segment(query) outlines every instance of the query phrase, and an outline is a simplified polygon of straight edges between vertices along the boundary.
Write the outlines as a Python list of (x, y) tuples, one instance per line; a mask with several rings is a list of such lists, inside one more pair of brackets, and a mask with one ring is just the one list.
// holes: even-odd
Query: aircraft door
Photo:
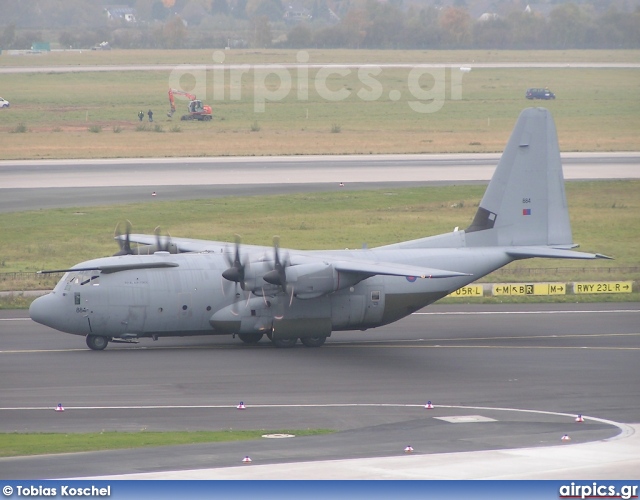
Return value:
[(353, 294), (349, 296), (349, 326), (357, 326), (361, 324), (363, 320), (365, 309), (364, 303), (365, 301), (363, 296), (359, 294)]
[(131, 333), (140, 334), (144, 332), (144, 327), (146, 319), (147, 309), (147, 305), (129, 305), (128, 315), (126, 319), (126, 333)]
[(365, 298), (361, 293), (356, 293), (350, 292), (346, 293), (336, 294), (331, 296), (331, 311), (332, 327), (335, 329), (347, 329), (351, 327), (360, 327), (364, 318)]
[[(146, 271), (141, 271), (128, 275), (118, 276), (117, 272), (111, 279), (115, 282), (108, 289), (108, 315), (103, 315), (102, 321), (99, 317), (91, 320), (92, 329), (94, 334), (99, 334), (103, 331), (110, 331), (110, 336), (118, 337), (124, 334), (143, 334), (147, 316), (147, 312), (150, 302), (150, 295)], [(102, 330), (102, 322), (106, 323)], [(105, 311), (101, 306), (100, 310)]]
[(98, 284), (82, 292), (82, 299), (86, 310), (83, 316), (86, 316), (89, 327), (89, 333), (96, 334), (103, 334), (107, 329), (109, 321), (109, 309), (106, 303), (108, 303), (108, 295)]
[(376, 285), (368, 285), (366, 288), (365, 302), (364, 317), (363, 323), (366, 325), (376, 326), (380, 324), (383, 316), (385, 305), (385, 297), (383, 284), (381, 283)]

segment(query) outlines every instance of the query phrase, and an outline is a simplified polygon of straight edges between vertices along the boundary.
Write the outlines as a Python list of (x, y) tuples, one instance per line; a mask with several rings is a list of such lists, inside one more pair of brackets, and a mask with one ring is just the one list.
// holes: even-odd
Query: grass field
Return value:
[(536, 62), (565, 63), (573, 62), (628, 63), (638, 63), (640, 50), (529, 50), (525, 51), (511, 50), (392, 50), (308, 49), (303, 51), (284, 49), (237, 49), (221, 51), (210, 49), (180, 50), (141, 50), (86, 51), (75, 50), (26, 55), (12, 55), (5, 51), (0, 57), (0, 67), (63, 66), (111, 65), (124, 64), (213, 64), (213, 53), (224, 53), (224, 64), (295, 63), (300, 52), (308, 54), (309, 63), (456, 63), (460, 64), (535, 61)]
[[(10, 100), (13, 106), (0, 112), (0, 159), (260, 155), (485, 152), (501, 151), (521, 109), (537, 104), (550, 108), (556, 120), (562, 151), (640, 151), (640, 69), (477, 69), (463, 74), (455, 64), (441, 74), (436, 70), (411, 84), (409, 68), (385, 68), (377, 75), (362, 76), (354, 69), (345, 74), (327, 73), (311, 67), (306, 74), (293, 69), (282, 69), (285, 83), (273, 74), (263, 80), (258, 70), (248, 69), (245, 74), (232, 76), (232, 71), (219, 72), (224, 85), (214, 84), (214, 70), (185, 75), (178, 81), (187, 89), (197, 84), (198, 96), (214, 108), (213, 122), (181, 122), (178, 117), (186, 111), (186, 101), (177, 101), (178, 112), (171, 120), (165, 116), (169, 108), (167, 91), (172, 82), (169, 71), (18, 74), (3, 74), (2, 96)], [(515, 52), (310, 51), (309, 62), (366, 62), (517, 61), (638, 61), (638, 51)], [(31, 57), (0, 57), (0, 62), (32, 60), (40, 64), (72, 64), (73, 58), (94, 64), (184, 62), (211, 63), (211, 51), (114, 51), (88, 54), (62, 53)], [(294, 51), (230, 51), (224, 63), (296, 62)], [(532, 86), (549, 86), (559, 97), (554, 101), (529, 101), (524, 98), (525, 89)], [(139, 123), (135, 115), (140, 110), (154, 109), (155, 123)], [(441, 109), (431, 113), (416, 112), (415, 107), (441, 103)], [(274, 94), (282, 94), (264, 102), (264, 111), (260, 111), (260, 91)]]
[[(150, 233), (159, 224), (174, 236), (229, 241), (239, 232), (246, 244), (272, 245), (272, 235), (279, 234), (283, 247), (303, 249), (359, 248), (365, 243), (370, 247), (451, 231), (456, 226), (464, 228), (470, 223), (485, 190), (485, 186), (468, 185), (375, 191), (322, 193), (172, 202), (157, 201), (120, 206), (91, 207), (2, 214), (0, 221), (0, 233), (7, 236), (0, 241), (0, 273), (31, 272), (43, 269), (65, 268), (84, 260), (112, 254), (118, 249), (112, 237), (116, 222), (131, 219), (135, 232)], [(628, 267), (640, 267), (640, 260), (637, 250), (637, 236), (640, 232), (640, 181), (598, 181), (594, 182), (569, 182), (566, 186), (574, 238), (582, 251), (602, 253), (616, 258), (612, 261), (585, 262), (581, 261), (529, 260), (510, 264), (509, 269), (562, 267), (561, 281), (592, 279), (639, 279), (640, 272), (629, 275)], [(51, 283), (35, 279), (21, 287), (10, 280), (0, 280), (0, 289), (8, 290), (49, 288)], [(535, 276), (537, 281), (558, 279), (557, 271)], [(519, 281), (523, 277), (516, 273), (500, 278), (507, 281)]]
[(253, 440), (260, 439), (263, 434), (291, 434), (295, 436), (306, 436), (327, 434), (334, 431), (320, 429), (315, 430), (282, 430), (272, 431), (262, 430), (240, 431), (229, 430), (225, 431), (159, 432), (142, 431), (138, 432), (65, 433), (0, 433), (0, 457), (22, 456), (107, 450), (184, 445), (191, 444)]

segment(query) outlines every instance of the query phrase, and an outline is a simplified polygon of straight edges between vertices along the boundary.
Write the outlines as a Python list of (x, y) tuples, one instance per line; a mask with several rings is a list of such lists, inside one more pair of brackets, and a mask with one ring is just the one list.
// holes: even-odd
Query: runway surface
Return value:
[(640, 63), (626, 62), (561, 62), (557, 63), (547, 62), (463, 63), (376, 63), (311, 63), (302, 64), (288, 63), (256, 64), (221, 64), (212, 65), (190, 64), (138, 64), (116, 65), (81, 65), (75, 64), (51, 66), (14, 66), (0, 67), (0, 74), (35, 73), (63, 73), (86, 72), (141, 71), (181, 71), (197, 69), (211, 70), (217, 68), (245, 70), (249, 67), (253, 70), (268, 70), (276, 68), (293, 69), (297, 68), (316, 69), (324, 68), (331, 69), (348, 69), (365, 67), (386, 68), (404, 68), (408, 69), (421, 68), (464, 67), (474, 69), (516, 69), (539, 68), (555, 69), (574, 68), (602, 69), (606, 68), (629, 69), (636, 69), (640, 67)]
[[(499, 160), (500, 154), (458, 155), (385, 155), (201, 158), (93, 160), (0, 161), (0, 213), (4, 212), (150, 201), (152, 191), (162, 200), (192, 199), (231, 196), (263, 195), (335, 190), (342, 181), (347, 189), (369, 189), (440, 184), (488, 182)], [(563, 155), (564, 175), (567, 180), (611, 179), (640, 179), (640, 153), (571, 153)]]
[[(0, 459), (0, 477), (14, 479), (98, 476), (148, 472), (165, 477), (259, 477), (261, 473), (222, 469), (239, 465), (242, 457), (250, 455), (254, 465), (264, 466), (265, 477), (326, 477), (335, 477), (338, 469), (352, 477), (367, 477), (365, 471), (387, 466), (388, 477), (423, 477), (428, 469), (408, 467), (403, 449), (409, 444), (415, 449), (411, 461), (436, 460), (444, 467), (442, 452), (474, 457), (483, 456), (518, 463), (515, 457), (541, 455), (536, 462), (546, 466), (541, 476), (558, 477), (558, 464), (548, 458), (575, 453), (588, 463), (588, 478), (618, 474), (627, 479), (638, 477), (638, 444), (632, 424), (640, 422), (640, 370), (636, 367), (640, 348), (640, 304), (623, 304), (476, 306), (431, 306), (393, 325), (364, 332), (335, 333), (322, 348), (275, 349), (266, 340), (253, 348), (228, 337), (211, 337), (146, 340), (136, 346), (112, 344), (103, 352), (88, 351), (83, 338), (57, 332), (26, 319), (26, 311), (0, 311), (0, 432), (83, 432), (107, 430), (293, 429), (324, 428), (339, 432), (324, 436), (91, 453)], [(615, 468), (602, 449), (587, 453), (592, 442), (618, 447)], [(494, 472), (454, 466), (438, 470), (443, 477), (464, 471), (484, 477)], [(369, 469), (347, 462), (333, 462), (353, 458), (370, 460)], [(559, 441), (563, 434), (571, 435), (571, 445)], [(54, 412), (57, 403), (64, 403), (65, 413)], [(574, 422), (576, 414), (586, 415), (585, 423)], [(429, 399), (436, 406), (432, 411), (424, 407)], [(547, 451), (549, 446), (561, 446), (563, 451)], [(211, 469), (207, 472), (166, 472)], [(624, 439), (602, 443), (621, 434)], [(242, 400), (248, 409), (235, 409)], [(595, 470), (588, 457), (597, 457)], [(329, 461), (314, 466), (306, 462)], [(455, 417), (453, 423), (440, 417)]]

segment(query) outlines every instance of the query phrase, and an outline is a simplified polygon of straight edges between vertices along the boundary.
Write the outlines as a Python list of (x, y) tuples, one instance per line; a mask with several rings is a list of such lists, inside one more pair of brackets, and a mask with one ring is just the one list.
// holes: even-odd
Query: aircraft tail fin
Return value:
[(532, 245), (565, 246), (573, 244), (565, 191), (563, 174), (556, 129), (551, 113), (546, 108), (528, 108), (521, 113), (471, 225), (465, 230), (467, 246), (525, 246)]

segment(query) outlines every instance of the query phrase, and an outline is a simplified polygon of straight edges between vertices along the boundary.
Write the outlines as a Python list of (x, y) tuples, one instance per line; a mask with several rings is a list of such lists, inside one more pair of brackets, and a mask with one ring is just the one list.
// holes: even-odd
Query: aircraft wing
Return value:
[[(170, 242), (176, 245), (181, 253), (186, 252), (190, 252), (219, 251), (220, 247), (228, 247), (232, 246), (232, 243), (197, 239), (181, 238), (176, 238), (170, 237)], [(129, 239), (131, 243), (137, 243), (143, 245), (156, 245), (158, 237), (154, 235), (136, 234), (130, 234)], [(121, 235), (114, 238), (123, 241), (125, 240), (125, 235)], [(249, 245), (244, 246), (249, 247)]]
[[(329, 258), (336, 270), (340, 272), (361, 274), (363, 279), (370, 276), (379, 275), (428, 278), (445, 278), (465, 276), (470, 276), (470, 274), (446, 270), (410, 265), (382, 262), (341, 259), (336, 260)], [(218, 251), (222, 248), (231, 247), (232, 243), (186, 238), (172, 238), (171, 242), (177, 246), (180, 252), (193, 252)], [(154, 245), (157, 240), (156, 235), (130, 234), (130, 242), (146, 245)], [(264, 250), (264, 247), (249, 245), (243, 245), (243, 249), (250, 252), (254, 249)], [(119, 236), (118, 239), (124, 239), (124, 236)]]
[(344, 261), (341, 260), (332, 262), (334, 268), (339, 272), (354, 273), (370, 276), (379, 275), (427, 278), (447, 278), (465, 276), (470, 276), (470, 274), (458, 272), (418, 266), (381, 262), (359, 261)]
[(602, 254), (594, 254), (575, 251), (563, 248), (541, 247), (514, 247), (506, 250), (507, 254), (517, 259), (532, 258), (536, 257), (541, 258), (575, 259), (611, 259), (613, 258)]
[(44, 270), (38, 271), (37, 274), (46, 274), (72, 272), (91, 271), (100, 271), (104, 274), (108, 274), (113, 273), (131, 270), (165, 268), (178, 267), (179, 264), (172, 262), (150, 262), (146, 262), (117, 264), (88, 266), (67, 268), (68, 269)]

